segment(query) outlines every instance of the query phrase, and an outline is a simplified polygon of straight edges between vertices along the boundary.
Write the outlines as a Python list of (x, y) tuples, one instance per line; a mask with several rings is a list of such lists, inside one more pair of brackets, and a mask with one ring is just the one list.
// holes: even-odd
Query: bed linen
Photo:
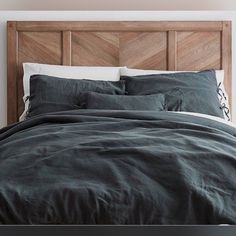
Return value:
[(208, 115), (200, 113), (190, 112), (185, 112), (177, 111), (176, 113), (186, 114), (187, 115), (201, 117), (215, 121), (225, 124), (234, 128), (236, 128), (236, 124), (232, 122), (225, 119), (223, 119), (219, 117)]
[(30, 77), (33, 75), (46, 75), (51, 76), (78, 80), (79, 79), (99, 80), (110, 81), (120, 81), (120, 71), (122, 67), (110, 67), (100, 66), (102, 67), (96, 66), (76, 66), (54, 65), (49, 64), (29, 63), (23, 63), (23, 69), (24, 73), (23, 78), (23, 83), (24, 93), (23, 100), (25, 104), (25, 108), (24, 112), (20, 115), (20, 121), (25, 120), (28, 111), (29, 105), (28, 97), (30, 96)]
[(114, 110), (132, 110), (153, 111), (165, 111), (165, 96), (162, 94), (156, 94), (140, 96), (115, 95), (105, 94), (93, 92), (89, 92), (85, 94), (86, 98), (85, 105), (86, 109), (93, 109)]
[(126, 90), (128, 95), (148, 95), (153, 94), (160, 93), (165, 95), (166, 110), (171, 111), (175, 111), (196, 112), (205, 114), (212, 115), (219, 117), (224, 118), (223, 110), (219, 100), (217, 91), (218, 87), (216, 80), (216, 75), (214, 70), (207, 70), (199, 72), (187, 72), (168, 74), (167, 73), (163, 74), (141, 75), (139, 76), (122, 76), (120, 80), (125, 80), (125, 84)]
[[(217, 83), (218, 87), (218, 96), (220, 103), (221, 104), (223, 108), (224, 114), (225, 119), (229, 121), (231, 120), (230, 108), (229, 104), (229, 100), (228, 95), (225, 89), (224, 84), (224, 70), (215, 70)], [(131, 68), (123, 67), (120, 70), (121, 76), (135, 76), (142, 75), (161, 74), (168, 74), (186, 72), (200, 72), (198, 71), (170, 71), (152, 70), (132, 69)]]
[(123, 81), (86, 80), (87, 79), (70, 79), (50, 76), (44, 75), (33, 75), (30, 79), (30, 87), (29, 108), (27, 114), (27, 118), (33, 116), (51, 112), (55, 112), (76, 109), (81, 109), (85, 107), (86, 99), (85, 94), (89, 92), (96, 92), (105, 94), (116, 95), (123, 95), (126, 93), (125, 88), (125, 82)]
[(220, 122), (187, 114), (168, 112), (115, 111), (105, 110), (74, 110), (40, 115), (10, 126), (0, 130), (0, 223), (5, 224), (236, 224), (236, 128)]

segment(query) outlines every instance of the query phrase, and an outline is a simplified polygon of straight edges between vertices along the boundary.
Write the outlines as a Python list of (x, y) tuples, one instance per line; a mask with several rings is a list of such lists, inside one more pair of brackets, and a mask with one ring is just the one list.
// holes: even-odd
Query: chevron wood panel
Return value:
[(119, 66), (119, 33), (105, 32), (72, 32), (72, 41), (71, 45), (72, 51), (71, 56), (72, 54), (72, 65), (81, 65), (85, 66), (89, 65), (102, 66)]
[(120, 66), (127, 66), (131, 68), (154, 69), (167, 70), (167, 32), (154, 32), (149, 33), (145, 32), (146, 33), (138, 32), (131, 32), (127, 33), (120, 33)]
[[(61, 64), (62, 56), (61, 48), (62, 48), (62, 38), (60, 32), (19, 32), (18, 37), (18, 49), (19, 47), (18, 56), (19, 63), (18, 70), (18, 76), (19, 80), (22, 80), (23, 74), (22, 62), (27, 62), (41, 63), (50, 64)], [(23, 97), (23, 87), (21, 81), (18, 85), (18, 96)], [(19, 105), (18, 114), (20, 115), (23, 110), (23, 104), (22, 99), (18, 100)]]
[(202, 70), (211, 68), (212, 69), (221, 69), (221, 32), (177, 32), (177, 70)]

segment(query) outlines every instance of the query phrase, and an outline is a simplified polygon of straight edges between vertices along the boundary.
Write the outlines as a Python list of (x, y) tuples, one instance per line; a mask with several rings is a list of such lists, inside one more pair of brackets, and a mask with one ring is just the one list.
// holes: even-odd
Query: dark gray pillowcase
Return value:
[(142, 110), (146, 111), (150, 110), (155, 111), (163, 111), (165, 102), (163, 94), (146, 95), (142, 96), (138, 96), (116, 95), (109, 95), (91, 92), (87, 93), (87, 101), (86, 108), (89, 109), (103, 109), (108, 110), (106, 109), (113, 110)]
[(194, 112), (206, 114), (224, 118), (222, 109), (218, 98), (217, 89), (217, 84), (215, 72), (214, 70), (205, 70), (207, 71), (196, 72), (187, 72), (167, 74), (142, 75), (140, 76), (122, 76), (121, 79), (126, 81), (126, 90), (129, 95), (137, 95), (152, 94), (161, 93), (165, 95), (166, 110), (171, 111), (177, 111)]
[(119, 81), (115, 82), (111, 81), (102, 81), (67, 79), (55, 77), (44, 75), (33, 75), (30, 79), (30, 84), (29, 111), (27, 117), (31, 117), (37, 115), (52, 112), (62, 111), (74, 109), (84, 108), (85, 100), (84, 93), (92, 91), (100, 93), (111, 94), (125, 94), (125, 81)]

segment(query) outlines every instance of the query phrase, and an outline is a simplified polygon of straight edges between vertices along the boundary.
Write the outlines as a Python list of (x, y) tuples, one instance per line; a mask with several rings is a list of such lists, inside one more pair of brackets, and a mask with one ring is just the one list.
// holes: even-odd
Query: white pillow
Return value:
[[(188, 72), (186, 71), (170, 71), (152, 70), (147, 70), (135, 69), (131, 69), (126, 67), (122, 67), (120, 73), (121, 71), (121, 77), (122, 75), (131, 76), (145, 75), (152, 74), (165, 74), (183, 72)], [(219, 88), (220, 88), (225, 97), (220, 97), (222, 96), (218, 95), (220, 103), (224, 108), (224, 104), (227, 108), (225, 109), (229, 109), (228, 95), (224, 87), (224, 70), (215, 70), (216, 74), (217, 85), (218, 85), (220, 84)], [(231, 116), (230, 111), (226, 116), (225, 112), (223, 112), (226, 120), (231, 120)], [(191, 72), (198, 72), (196, 71), (188, 71)]]
[(71, 66), (53, 65), (33, 63), (23, 63), (24, 74), (23, 79), (24, 95), (23, 100), (25, 104), (25, 109), (23, 113), (20, 117), (20, 121), (25, 119), (28, 109), (29, 103), (27, 98), (30, 94), (30, 79), (31, 75), (37, 74), (41, 74), (58, 77), (64, 78), (77, 79), (103, 80), (106, 81), (120, 81), (120, 71), (121, 67), (102, 67), (94, 66), (96, 67), (88, 66)]

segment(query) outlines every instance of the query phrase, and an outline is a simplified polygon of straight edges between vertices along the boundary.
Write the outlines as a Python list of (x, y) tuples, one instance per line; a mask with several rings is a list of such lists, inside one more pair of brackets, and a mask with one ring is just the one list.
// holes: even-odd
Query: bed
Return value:
[[(230, 109), (231, 103), (231, 21), (194, 22), (34, 22), (21, 21), (8, 23), (8, 126), (0, 130), (0, 223), (5, 224), (236, 224), (236, 126), (231, 122), (226, 120), (223, 113), (217, 117), (222, 108), (204, 107), (214, 98), (218, 105), (219, 100), (215, 92), (211, 94), (212, 88), (218, 92), (217, 71), (224, 70), (224, 86)], [(54, 74), (37, 73), (30, 77), (30, 102), (28, 118), (18, 123), (24, 109), (23, 66), (25, 62), (71, 66), (84, 66), (115, 67), (120, 69), (121, 79), (110, 81), (98, 81), (67, 79), (62, 79)], [(176, 110), (166, 109), (166, 104), (176, 105), (171, 98), (163, 103), (166, 81), (179, 82), (184, 89), (187, 85), (179, 81), (179, 77), (191, 82), (191, 92), (187, 98), (182, 95), (181, 106), (188, 110)], [(86, 101), (86, 110), (79, 107), (68, 108), (74, 100), (69, 95), (68, 104), (61, 105), (68, 97), (63, 97), (64, 93), (77, 93), (82, 83), (84, 88), (94, 88), (88, 93), (81, 92), (80, 100)], [(58, 90), (61, 96), (57, 95), (57, 104), (42, 106), (37, 97), (54, 97)], [(195, 93), (202, 78), (205, 82), (201, 90), (203, 101), (195, 103)], [(156, 73), (151, 70), (174, 71), (170, 74)], [(188, 111), (190, 99), (194, 109)], [(131, 69), (136, 68), (150, 71), (149, 76), (145, 71)], [(159, 88), (153, 93), (149, 92), (154, 88)], [(180, 90), (174, 90), (176, 94), (180, 94)], [(211, 76), (217, 79), (212, 82)], [(208, 95), (207, 102), (204, 95)]]

